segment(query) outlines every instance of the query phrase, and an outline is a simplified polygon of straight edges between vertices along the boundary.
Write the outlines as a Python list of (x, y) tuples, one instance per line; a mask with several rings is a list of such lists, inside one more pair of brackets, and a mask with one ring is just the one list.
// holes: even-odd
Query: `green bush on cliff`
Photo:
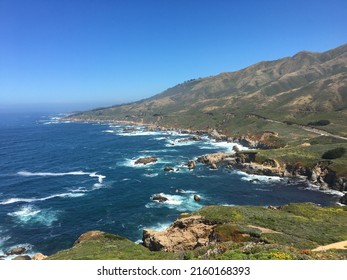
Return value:
[(340, 158), (345, 154), (346, 150), (344, 147), (339, 147), (334, 149), (326, 151), (322, 156), (323, 159), (335, 159)]

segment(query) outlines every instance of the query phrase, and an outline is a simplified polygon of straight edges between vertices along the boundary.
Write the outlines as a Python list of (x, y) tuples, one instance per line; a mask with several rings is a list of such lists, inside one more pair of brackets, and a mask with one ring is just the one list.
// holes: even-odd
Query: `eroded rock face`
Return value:
[(203, 246), (207, 246), (210, 241), (210, 237), (215, 225), (208, 222), (201, 216), (192, 216), (188, 217), (184, 217), (177, 220), (169, 228), (164, 231), (160, 231), (160, 232), (148, 229), (143, 230), (143, 245), (153, 251), (161, 251), (174, 252), (187, 250), (191, 250), (198, 247)]

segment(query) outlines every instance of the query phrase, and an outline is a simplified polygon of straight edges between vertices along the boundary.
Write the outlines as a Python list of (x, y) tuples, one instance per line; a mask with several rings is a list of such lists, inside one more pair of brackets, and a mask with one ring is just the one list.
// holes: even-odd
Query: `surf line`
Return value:
[(24, 171), (21, 171), (17, 172), (18, 175), (27, 177), (30, 176), (68, 176), (66, 175), (80, 176), (87, 175), (94, 178), (98, 178), (98, 182), (101, 184), (106, 177), (106, 176), (99, 174), (98, 174), (95, 172), (90, 172), (78, 171), (54, 173), (50, 172), (32, 172)]

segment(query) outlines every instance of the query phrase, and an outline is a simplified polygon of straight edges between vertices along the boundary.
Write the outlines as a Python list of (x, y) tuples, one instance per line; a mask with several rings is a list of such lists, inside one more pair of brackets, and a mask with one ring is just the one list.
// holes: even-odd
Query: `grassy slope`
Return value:
[[(289, 146), (285, 148), (268, 150), (259, 150), (255, 160), (260, 163), (266, 159), (271, 158), (278, 160), (282, 164), (295, 164), (299, 163), (303, 166), (312, 167), (318, 162), (324, 160), (320, 157), (324, 154), (323, 153), (329, 150), (339, 147), (344, 147), (347, 151), (347, 143), (343, 140), (339, 140), (345, 143), (333, 143), (339, 141), (335, 139), (327, 137), (322, 137), (318, 138), (312, 139), (308, 141), (314, 144), (308, 147), (298, 146)], [(337, 176), (343, 177), (347, 177), (347, 154), (345, 154), (340, 158), (331, 160), (330, 169), (336, 172)]]
[(50, 260), (114, 260), (130, 260), (134, 259), (138, 260), (149, 259), (173, 259), (177, 258), (174, 254), (163, 252), (151, 252), (146, 248), (131, 241), (125, 238), (115, 235), (105, 233), (102, 238), (87, 240), (75, 245), (70, 249), (61, 251), (49, 257)]
[[(309, 251), (317, 246), (347, 240), (347, 207), (321, 207), (311, 204), (290, 204), (278, 210), (272, 210), (257, 206), (239, 206), (235, 207), (225, 206), (207, 206), (193, 213), (205, 216), (208, 220), (219, 223), (215, 231), (220, 237), (221, 241), (206, 247), (202, 247), (194, 250), (174, 254), (165, 252), (153, 252), (124, 238), (106, 233), (102, 238), (83, 241), (70, 249), (61, 251), (48, 258), (53, 260), (62, 259), (192, 259), (322, 259), (347, 259), (347, 250), (330, 250), (326, 252), (315, 252)], [(269, 233), (263, 233), (259, 230), (249, 226), (258, 226), (276, 231)]]

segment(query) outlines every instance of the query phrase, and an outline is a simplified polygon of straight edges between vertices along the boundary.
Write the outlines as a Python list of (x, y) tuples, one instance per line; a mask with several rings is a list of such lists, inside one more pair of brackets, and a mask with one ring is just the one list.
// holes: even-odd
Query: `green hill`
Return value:
[(131, 121), (169, 127), (199, 129), (216, 128), (228, 135), (237, 135), (272, 130), (278, 131), (281, 137), (288, 142), (310, 136), (310, 133), (303, 132), (296, 127), (291, 127), (265, 120), (267, 118), (277, 121), (303, 124), (316, 123), (323, 119), (329, 122), (322, 128), (328, 131), (347, 137), (347, 125), (345, 121), (347, 116), (347, 44), (322, 53), (302, 51), (292, 57), (286, 57), (278, 60), (261, 62), (238, 71), (225, 73), (210, 77), (190, 80), (170, 88), (159, 94), (147, 99), (127, 104), (94, 110), (78, 114), (72, 117), (82, 120), (108, 120)]

